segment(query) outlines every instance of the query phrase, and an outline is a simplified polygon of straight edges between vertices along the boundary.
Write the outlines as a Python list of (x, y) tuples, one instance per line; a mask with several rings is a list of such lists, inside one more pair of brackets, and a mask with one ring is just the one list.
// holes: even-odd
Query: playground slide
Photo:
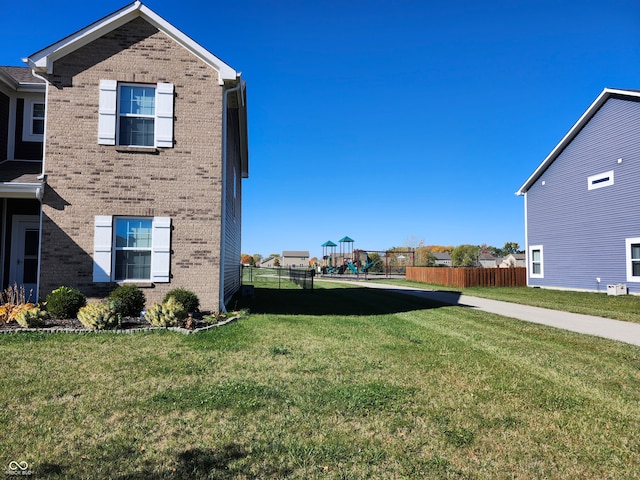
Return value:
[(362, 271), (365, 272), (371, 267), (373, 266), (375, 262), (373, 261), (369, 261), (367, 264), (362, 267)]
[(353, 263), (348, 263), (347, 265), (352, 272), (357, 275), (358, 273), (357, 269)]

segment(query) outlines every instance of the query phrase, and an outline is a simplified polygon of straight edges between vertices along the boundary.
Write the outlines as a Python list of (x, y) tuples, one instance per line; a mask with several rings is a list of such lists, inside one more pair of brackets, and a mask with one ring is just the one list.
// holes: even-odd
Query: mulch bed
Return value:
[[(0, 323), (0, 333), (6, 333), (23, 331), (62, 332), (93, 332), (94, 330), (86, 329), (78, 319), (48, 319), (44, 321), (44, 325), (35, 329), (26, 329), (22, 327), (15, 321), (7, 323)], [(106, 331), (128, 331), (130, 332), (138, 330), (158, 329), (163, 328), (153, 326), (143, 318), (126, 317), (122, 321), (121, 326), (116, 330), (103, 330)], [(194, 318), (193, 331), (210, 326), (211, 325), (199, 319)]]

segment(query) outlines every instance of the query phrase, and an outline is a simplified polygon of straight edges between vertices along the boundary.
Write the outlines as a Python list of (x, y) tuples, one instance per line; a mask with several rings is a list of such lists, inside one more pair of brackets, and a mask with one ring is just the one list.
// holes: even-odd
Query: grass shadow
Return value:
[(316, 288), (312, 290), (292, 289), (283, 289), (259, 287), (254, 289), (254, 297), (239, 297), (236, 304), (238, 308), (249, 308), (252, 313), (273, 314), (332, 315), (360, 315), (364, 316), (390, 314), (418, 310), (439, 308), (456, 304), (460, 296), (460, 292), (447, 292), (446, 302), (435, 297), (429, 297), (413, 290), (396, 289), (392, 290), (357, 287)]
[[(240, 478), (250, 478), (252, 465), (250, 461), (250, 454), (240, 445), (232, 442), (224, 445), (218, 449), (197, 448), (185, 450), (177, 454), (174, 467), (168, 470), (149, 464), (139, 472), (118, 476), (118, 480), (145, 480), (207, 478), (213, 478), (221, 480)], [(290, 469), (284, 467), (271, 471), (263, 472), (266, 478), (284, 478), (291, 473)]]

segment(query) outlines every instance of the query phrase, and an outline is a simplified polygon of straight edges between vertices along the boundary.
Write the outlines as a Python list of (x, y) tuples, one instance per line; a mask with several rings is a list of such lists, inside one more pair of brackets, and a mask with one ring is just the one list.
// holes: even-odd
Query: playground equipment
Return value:
[(329, 239), (328, 241), (322, 244), (323, 250), (323, 273), (335, 273), (335, 253), (336, 255), (335, 249), (337, 245)]
[(367, 272), (375, 263), (364, 250), (353, 250), (354, 240), (345, 235), (339, 242), (339, 253), (336, 253), (336, 244), (330, 240), (322, 244), (323, 250), (323, 257), (322, 273), (333, 274), (343, 274), (349, 271), (356, 275)]
[[(322, 244), (323, 252), (321, 271), (325, 274), (341, 274), (349, 273), (357, 275), (370, 273), (371, 268), (377, 263), (376, 272), (388, 276), (392, 274), (404, 274), (405, 267), (411, 265), (415, 266), (415, 249), (402, 250), (394, 249), (384, 251), (353, 249), (354, 240), (345, 235), (339, 242), (339, 251), (335, 252), (337, 245), (330, 240)], [(369, 254), (375, 254), (373, 259)]]

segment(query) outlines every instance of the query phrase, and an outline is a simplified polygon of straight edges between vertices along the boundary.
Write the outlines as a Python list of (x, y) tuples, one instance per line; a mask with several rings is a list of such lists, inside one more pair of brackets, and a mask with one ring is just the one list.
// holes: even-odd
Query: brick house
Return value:
[(75, 287), (90, 297), (102, 297), (119, 284), (131, 282), (143, 287), (148, 304), (160, 300), (170, 288), (189, 288), (199, 296), (202, 310), (220, 311), (240, 286), (240, 267), (242, 178), (248, 177), (246, 90), (241, 74), (189, 38), (141, 3), (135, 2), (24, 59), (29, 68), (0, 68), (0, 278), (3, 285), (23, 284), (41, 299), (60, 285)]

